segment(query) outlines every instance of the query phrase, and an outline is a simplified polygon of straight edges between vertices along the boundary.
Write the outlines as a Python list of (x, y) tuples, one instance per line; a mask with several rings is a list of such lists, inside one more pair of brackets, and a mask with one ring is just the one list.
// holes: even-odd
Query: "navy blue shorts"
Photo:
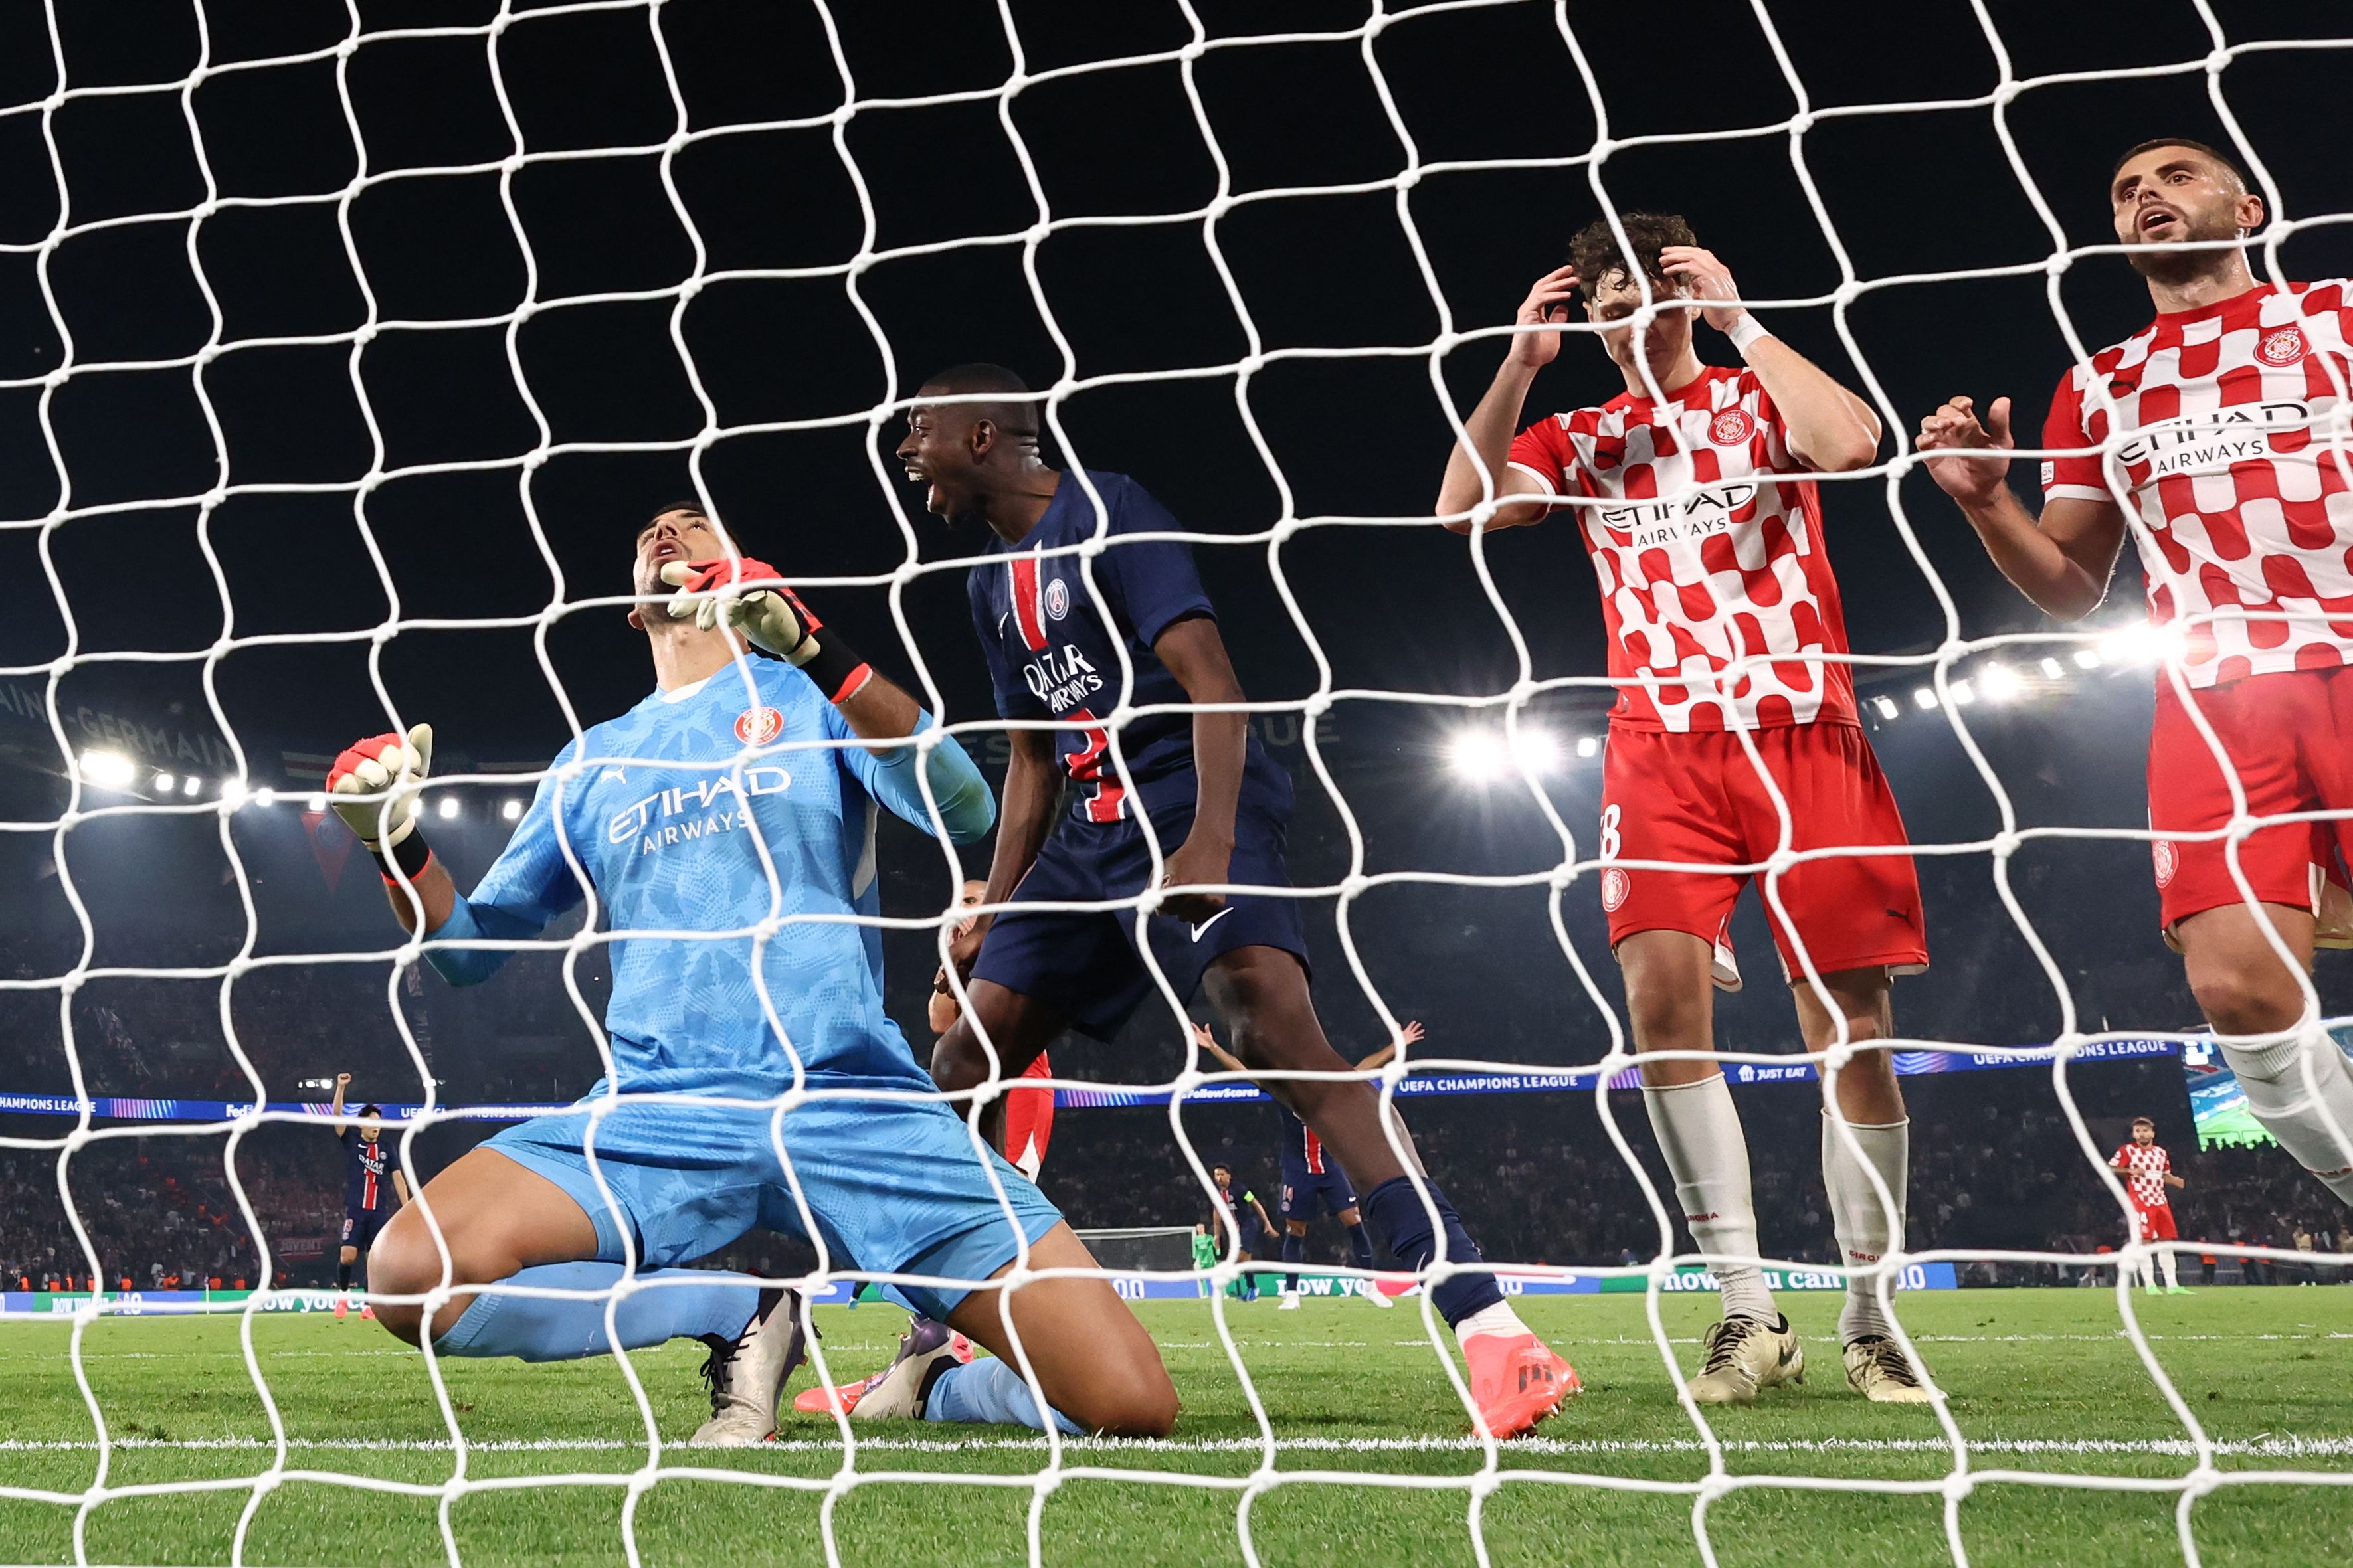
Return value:
[(1323, 1173), (1311, 1173), (1303, 1163), (1283, 1163), (1278, 1215), (1282, 1220), (1310, 1220), (1315, 1217), (1317, 1203), (1322, 1203), (1324, 1213), (1335, 1216), (1358, 1205), (1358, 1198), (1347, 1179), (1336, 1163), (1327, 1158)]
[[(1026, 910), (1016, 908), (1001, 912), (990, 926), (972, 976), (1054, 1005), (1080, 1032), (1108, 1042), (1155, 986), (1142, 958), (1133, 910)], [(1145, 889), (1151, 858), (1142, 826), (1132, 819), (1101, 825), (1067, 817), (1059, 823), (1012, 898), (1014, 903), (1100, 903), (1133, 898)], [(1159, 915), (1146, 921), (1150, 948), (1179, 998), (1189, 1002), (1209, 963), (1228, 952), (1252, 946), (1276, 947), (1309, 964), (1300, 899), (1249, 894), (1229, 896), (1226, 908), (1198, 926)], [(1229, 883), (1288, 888), (1285, 840), (1292, 797), (1288, 775), (1254, 766), (1246, 773), (1238, 807)], [(1164, 856), (1180, 847), (1191, 826), (1194, 802), (1188, 789), (1179, 802), (1151, 808)]]
[(390, 1207), (380, 1207), (376, 1210), (347, 1209), (342, 1233), (340, 1245), (356, 1247), (364, 1256), (391, 1215)]

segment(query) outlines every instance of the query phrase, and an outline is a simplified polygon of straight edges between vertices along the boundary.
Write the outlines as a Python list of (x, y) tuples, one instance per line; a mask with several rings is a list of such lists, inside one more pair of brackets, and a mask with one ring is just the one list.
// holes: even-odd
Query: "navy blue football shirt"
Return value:
[(400, 1168), (396, 1145), (387, 1128), (373, 1142), (366, 1140), (356, 1127), (347, 1129), (340, 1135), (347, 1149), (346, 1210), (352, 1212), (370, 1212), (387, 1207), (391, 1173)]

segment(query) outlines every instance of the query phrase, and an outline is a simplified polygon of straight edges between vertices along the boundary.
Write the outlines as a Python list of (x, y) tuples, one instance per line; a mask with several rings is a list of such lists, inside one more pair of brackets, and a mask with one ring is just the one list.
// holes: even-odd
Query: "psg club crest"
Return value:
[(733, 731), (740, 742), (748, 746), (762, 746), (776, 738), (781, 731), (784, 722), (782, 714), (773, 707), (756, 706), (743, 711), (734, 721)]
[(2299, 327), (2288, 325), (2268, 332), (2262, 339), (2257, 351), (2258, 358), (2267, 365), (2284, 366), (2299, 363), (2306, 354), (2306, 343)]
[(1732, 447), (1744, 444), (1750, 439), (1756, 430), (1756, 421), (1745, 408), (1732, 407), (1717, 412), (1710, 424), (1709, 437), (1713, 444), (1723, 447)]
[(1066, 583), (1060, 578), (1050, 581), (1045, 586), (1042, 596), (1043, 607), (1049, 618), (1058, 621), (1065, 618), (1070, 609), (1070, 592)]
[(2156, 883), (2160, 889), (2167, 888), (2174, 879), (2178, 869), (2178, 850), (2169, 840), (2158, 839), (2152, 842), (2152, 852)]
[(1630, 891), (1630, 878), (1624, 870), (1611, 867), (1604, 871), (1601, 880), (1601, 900), (1605, 911), (1615, 912), (1624, 902)]

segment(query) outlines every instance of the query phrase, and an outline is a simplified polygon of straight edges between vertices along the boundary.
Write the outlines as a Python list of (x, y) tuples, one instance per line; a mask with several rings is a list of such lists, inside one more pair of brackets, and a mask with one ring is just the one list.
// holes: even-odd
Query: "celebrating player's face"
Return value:
[(2160, 248), (2238, 238), (2262, 224), (2261, 199), (2245, 191), (2231, 171), (2193, 148), (2159, 146), (2134, 157), (2119, 168), (2111, 184), (2112, 219), (2118, 243), (2135, 248), (2127, 254), (2137, 270), (2161, 280), (2202, 270), (2230, 253), (2219, 251), (2159, 254)]
[[(1636, 331), (1631, 319), (1643, 303), (1641, 287), (1633, 273), (1620, 267), (1585, 285), (1588, 320), (1605, 328), (1600, 336), (1612, 360), (1629, 372), (1636, 368)], [(1641, 351), (1655, 379), (1678, 363), (1691, 339), (1691, 318), (1688, 310), (1667, 309), (1655, 317), (1641, 334)], [(1670, 280), (1651, 279), (1651, 301), (1657, 305), (1680, 297), (1681, 289)]]
[(925, 510), (952, 522), (967, 509), (973, 497), (963, 475), (971, 458), (962, 441), (973, 417), (969, 405), (917, 405), (910, 409), (908, 433), (896, 449), (910, 481), (926, 485)]

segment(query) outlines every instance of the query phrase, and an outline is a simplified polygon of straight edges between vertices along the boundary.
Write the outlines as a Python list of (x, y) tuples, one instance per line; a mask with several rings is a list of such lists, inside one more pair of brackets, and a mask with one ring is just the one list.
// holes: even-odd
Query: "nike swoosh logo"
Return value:
[(1189, 926), (1190, 938), (1193, 942), (1198, 943), (1208, 931), (1219, 921), (1234, 912), (1234, 907), (1229, 905), (1201, 923)]

